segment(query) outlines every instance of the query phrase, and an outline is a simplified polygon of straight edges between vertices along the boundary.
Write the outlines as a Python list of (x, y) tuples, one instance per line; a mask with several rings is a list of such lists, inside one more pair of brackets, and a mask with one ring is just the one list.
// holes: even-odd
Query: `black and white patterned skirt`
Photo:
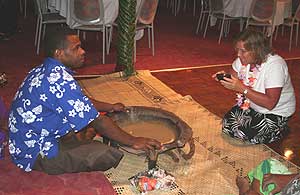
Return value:
[(234, 106), (230, 111), (226, 113), (223, 119), (222, 131), (227, 134), (234, 138), (249, 142), (253, 144), (268, 143), (279, 140), (280, 139), (289, 132), (289, 128), (287, 124), (290, 117), (285, 117), (277, 115), (271, 114), (264, 114), (257, 112), (251, 108), (244, 110), (237, 106)]

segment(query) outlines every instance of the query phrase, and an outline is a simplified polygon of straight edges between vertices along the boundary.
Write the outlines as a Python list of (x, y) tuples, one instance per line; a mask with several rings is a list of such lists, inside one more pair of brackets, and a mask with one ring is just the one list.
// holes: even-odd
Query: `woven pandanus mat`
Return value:
[[(174, 91), (157, 79), (151, 75), (150, 71), (139, 71), (137, 75), (125, 80), (117, 73), (109, 75), (104, 75), (95, 79), (82, 80), (80, 83), (87, 95), (95, 99), (112, 103), (121, 102), (129, 106), (148, 106), (157, 107), (174, 113), (187, 123), (193, 130), (193, 135), (195, 146), (195, 155), (188, 161), (184, 160), (176, 150), (172, 151), (179, 156), (179, 162), (174, 162), (170, 156), (166, 154), (160, 154), (158, 158), (158, 166), (166, 170), (175, 176), (176, 181), (169, 190), (164, 191), (158, 190), (147, 193), (151, 195), (167, 194), (178, 195), (211, 195), (238, 194), (238, 190), (235, 184), (235, 179), (237, 175), (242, 176), (246, 176), (249, 171), (256, 166), (263, 160), (271, 157), (279, 160), (287, 166), (291, 172), (299, 172), (299, 168), (269, 148), (265, 145), (247, 145), (231, 139), (221, 134), (221, 119), (208, 111), (189, 96), (184, 97)], [(144, 157), (131, 154), (125, 152), (125, 155), (117, 168), (106, 171), (106, 175), (113, 185), (118, 194), (123, 195), (140, 194), (130, 185), (129, 178), (139, 172), (146, 170), (147, 164)], [(190, 147), (186, 146), (183, 150), (188, 151)]]

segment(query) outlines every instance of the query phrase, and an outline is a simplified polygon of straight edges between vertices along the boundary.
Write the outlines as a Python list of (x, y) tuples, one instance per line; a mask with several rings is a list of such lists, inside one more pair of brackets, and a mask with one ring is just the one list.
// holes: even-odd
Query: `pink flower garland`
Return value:
[[(251, 69), (248, 74), (249, 74), (247, 79), (247, 72), (248, 65), (242, 65), (242, 68), (239, 74), (239, 78), (244, 84), (245, 85), (251, 87), (249, 88), (253, 88), (256, 83), (257, 79), (257, 76), (261, 69), (261, 65), (257, 65), (257, 63), (255, 66), (251, 68), (251, 64), (249, 69)], [(249, 109), (250, 105), (250, 101), (246, 96), (245, 94), (238, 93), (236, 94), (237, 96), (236, 101), (237, 101), (236, 105), (237, 105), (243, 110), (245, 110)]]

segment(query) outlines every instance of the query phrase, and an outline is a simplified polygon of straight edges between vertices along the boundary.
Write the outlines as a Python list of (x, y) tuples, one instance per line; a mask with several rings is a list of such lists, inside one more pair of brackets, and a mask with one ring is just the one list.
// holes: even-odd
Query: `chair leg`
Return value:
[(36, 47), (37, 43), (38, 35), (39, 31), (38, 33), (40, 20), (38, 16), (37, 18), (36, 29), (35, 38), (35, 42), (34, 43)]
[(43, 27), (42, 36), (43, 41), (44, 40), (46, 31), (46, 24), (44, 24)]
[[(86, 38), (86, 31), (83, 31), (83, 39), (85, 42)], [(99, 40), (98, 34), (96, 34), (96, 39)]]
[(240, 32), (244, 31), (243, 30), (244, 22), (243, 18), (240, 18)]
[(152, 55), (153, 57), (155, 53), (154, 42), (154, 26), (152, 23), (151, 27), (152, 25), (151, 29), (152, 39)]
[(177, 5), (178, 1), (177, 3), (178, 0), (174, 0), (173, 8), (174, 16), (178, 15), (177, 14)]
[(193, 3), (193, 16), (195, 16), (196, 12), (196, 0), (194, 0)]
[(178, 1), (176, 10), (176, 14), (175, 17), (179, 12), (180, 8), (181, 0), (176, 0)]
[(27, 8), (26, 10), (27, 6), (27, 0), (19, 0), (19, 8), (22, 14), (23, 13), (24, 14), (24, 18), (28, 17), (27, 16)]
[(103, 30), (102, 43), (102, 64), (105, 64), (105, 55), (106, 49), (105, 45), (106, 35), (105, 37), (106, 33), (106, 29), (104, 26)]
[(278, 39), (277, 38), (279, 26), (274, 27), (276, 28), (275, 33), (275, 35), (274, 40)]
[(203, 16), (202, 9), (201, 7), (200, 15), (198, 21), (197, 27), (196, 30), (196, 34), (198, 34), (201, 22)]
[(224, 37), (228, 37), (227, 36), (229, 33), (231, 22), (232, 21), (228, 20), (226, 21), (225, 19), (224, 28), (223, 33), (224, 31), (223, 35), (224, 33)]
[(211, 17), (209, 14), (207, 21), (205, 29), (203, 36), (203, 38), (205, 38), (207, 29), (208, 28), (208, 24)]
[(187, 6), (187, 0), (185, 0), (183, 8), (183, 11), (186, 12)]
[(299, 21), (296, 25), (296, 47), (298, 44), (298, 37), (299, 25)]
[(151, 48), (151, 28), (150, 30), (151, 26), (150, 28), (148, 26), (147, 29), (148, 33), (147, 31), (148, 37), (148, 48)]
[(107, 43), (107, 54), (111, 53), (110, 52), (110, 47), (112, 39), (112, 36), (113, 26), (107, 27), (110, 29), (107, 30), (108, 34), (107, 32), (108, 35), (106, 45)]
[(247, 19), (246, 24), (245, 30), (246, 29), (247, 29), (249, 25), (249, 19)]
[(24, 18), (28, 17), (27, 16), (27, 0), (24, 0)]
[(273, 36), (273, 30), (271, 29), (270, 41), (270, 45), (272, 48)]
[(134, 53), (133, 51), (134, 55), (133, 53), (134, 57), (133, 55), (134, 59), (134, 62), (136, 62), (136, 40), (134, 38)]
[(221, 26), (221, 27), (219, 38), (218, 43), (219, 45), (223, 34), (224, 29), (224, 25), (225, 19), (223, 18)]
[(292, 25), (290, 30), (290, 34), (289, 47), (289, 51), (291, 51), (292, 41), (293, 32), (294, 28), (293, 30), (293, 25)]
[[(201, 30), (204, 24), (204, 22), (206, 15), (206, 13), (201, 14), (204, 15), (202, 17), (201, 26), (200, 24), (200, 28)], [(207, 13), (207, 17), (208, 19), (208, 15)]]
[(38, 38), (37, 43), (37, 50), (36, 51), (37, 55), (39, 55), (40, 45), (41, 36), (42, 32), (42, 24), (43, 26), (42, 21), (40, 21), (39, 26)]

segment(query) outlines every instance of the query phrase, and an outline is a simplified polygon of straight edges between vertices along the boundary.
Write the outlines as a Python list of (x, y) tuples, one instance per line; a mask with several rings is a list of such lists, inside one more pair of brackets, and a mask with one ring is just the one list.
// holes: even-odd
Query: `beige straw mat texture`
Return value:
[[(186, 161), (182, 158), (176, 163), (170, 157), (165, 154), (160, 154), (158, 158), (158, 166), (173, 174), (175, 178), (175, 182), (170, 189), (164, 191), (160, 190), (153, 191), (148, 193), (150, 195), (170, 194), (175, 195), (221, 195), (238, 194), (238, 190), (235, 184), (236, 175), (243, 176), (263, 160), (271, 157), (279, 160), (289, 167), (291, 172), (299, 172), (299, 167), (297, 167), (273, 151), (265, 145), (247, 145), (231, 139), (221, 134), (221, 119), (208, 111), (189, 96), (184, 97), (175, 92), (160, 81), (151, 75), (150, 71), (139, 71), (137, 75), (125, 80), (117, 73), (103, 76), (93, 79), (82, 80), (80, 82), (87, 95), (95, 99), (112, 103), (121, 102), (128, 106), (146, 106), (157, 107), (174, 113), (187, 123), (193, 130), (193, 134), (195, 145), (195, 153), (191, 160)], [(125, 156), (117, 168), (106, 171), (106, 175), (119, 195), (124, 195), (139, 194), (130, 184), (128, 178), (138, 173), (147, 169), (147, 163), (144, 157), (131, 154), (124, 152)], [(190, 147), (186, 146), (183, 150), (188, 151)]]

